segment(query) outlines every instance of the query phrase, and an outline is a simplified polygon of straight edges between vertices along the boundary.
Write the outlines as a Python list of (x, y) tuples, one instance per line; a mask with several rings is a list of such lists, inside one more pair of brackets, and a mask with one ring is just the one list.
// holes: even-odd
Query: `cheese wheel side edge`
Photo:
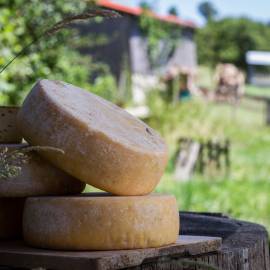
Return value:
[(131, 249), (157, 247), (175, 243), (178, 237), (179, 231), (179, 216), (176, 201), (174, 197), (169, 195), (149, 195), (145, 196), (131, 196), (126, 197), (112, 196), (96, 196), (90, 197), (86, 196), (54, 197), (28, 198), (26, 202), (23, 220), (23, 227), (24, 239), (27, 244), (36, 247), (60, 250), (106, 250)]

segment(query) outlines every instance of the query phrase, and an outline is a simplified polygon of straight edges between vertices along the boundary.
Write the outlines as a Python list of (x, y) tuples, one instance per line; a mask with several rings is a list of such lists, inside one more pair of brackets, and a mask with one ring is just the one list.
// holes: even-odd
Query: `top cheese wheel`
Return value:
[(82, 181), (101, 189), (117, 195), (142, 195), (150, 193), (158, 183), (163, 173), (167, 160), (167, 148), (163, 140), (154, 130), (119, 107), (101, 98), (82, 89), (60, 81), (39, 80), (31, 91), (18, 114), (17, 123), (25, 139), (32, 145), (51, 146), (62, 149), (65, 153), (64, 155), (56, 153), (45, 152), (41, 154), (55, 165)]

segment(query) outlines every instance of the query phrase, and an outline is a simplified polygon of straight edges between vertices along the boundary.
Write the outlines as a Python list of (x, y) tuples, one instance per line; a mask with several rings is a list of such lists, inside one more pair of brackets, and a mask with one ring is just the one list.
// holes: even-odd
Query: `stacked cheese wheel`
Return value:
[(9, 239), (21, 237), (22, 225), (22, 215), (25, 198), (29, 196), (42, 195), (53, 195), (76, 194), (83, 191), (85, 184), (59, 169), (54, 166), (44, 159), (34, 151), (26, 152), (28, 145), (22, 142), (22, 138), (16, 124), (16, 119), (19, 108), (13, 107), (0, 107), (0, 196), (0, 239)]
[[(167, 160), (167, 147), (159, 135), (152, 129), (120, 108), (105, 100), (82, 89), (63, 82), (46, 80), (39, 80), (26, 99), (17, 116), (17, 127), (26, 141), (33, 146), (51, 147), (62, 151), (38, 151), (39, 158), (49, 163), (63, 173), (90, 185), (103, 190), (109, 193), (60, 196), (40, 197), (36, 196), (26, 199), (23, 218), (23, 233), (25, 241), (30, 245), (43, 248), (67, 250), (105, 250), (156, 247), (174, 243), (178, 237), (179, 227), (179, 218), (175, 197), (168, 195), (150, 195), (162, 176)], [(45, 179), (42, 175), (41, 182)]]

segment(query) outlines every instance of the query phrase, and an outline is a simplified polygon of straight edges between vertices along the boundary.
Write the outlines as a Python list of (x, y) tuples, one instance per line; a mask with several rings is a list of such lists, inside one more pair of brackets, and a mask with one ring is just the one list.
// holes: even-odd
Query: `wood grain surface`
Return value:
[(126, 268), (131, 267), (135, 267), (144, 263), (145, 261), (160, 258), (164, 258), (172, 256), (192, 256), (217, 251), (221, 245), (221, 238), (201, 236), (188, 236), (182, 235), (175, 244), (158, 248), (141, 249), (133, 250), (105, 251), (77, 252), (69, 251), (55, 251), (31, 248), (25, 245), (21, 242), (15, 241), (6, 241), (0, 242), (0, 265), (12, 267), (31, 268), (29, 269), (41, 267), (46, 269), (63, 270), (77, 270), (96, 269), (101, 270)]

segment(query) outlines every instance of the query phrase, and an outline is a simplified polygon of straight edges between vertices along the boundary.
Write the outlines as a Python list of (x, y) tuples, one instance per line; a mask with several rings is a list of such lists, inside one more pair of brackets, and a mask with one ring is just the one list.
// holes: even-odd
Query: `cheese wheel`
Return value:
[(17, 128), (16, 123), (16, 119), (19, 108), (20, 107), (0, 106), (0, 143), (19, 143), (22, 141), (22, 137)]
[(24, 199), (20, 198), (0, 198), (0, 240), (9, 239), (19, 238), (21, 237), (22, 227), (22, 217), (23, 213)]
[(174, 197), (169, 195), (124, 196), (114, 196), (103, 194), (95, 194), (91, 196), (88, 193), (86, 196), (54, 197), (39, 197), (28, 198), (25, 205), (23, 220), (23, 230), (24, 240), (31, 246), (43, 248), (63, 250), (104, 250), (131, 249), (157, 247), (174, 243), (177, 239), (179, 231), (179, 216), (176, 201)]
[[(0, 179), (0, 197), (24, 197), (38, 195), (51, 195), (72, 194), (76, 194), (81, 192), (85, 188), (85, 184), (53, 166), (41, 157), (35, 152), (28, 152), (26, 154), (28, 158), (28, 162), (21, 165), (21, 170), (18, 176), (5, 179)], [(7, 147), (9, 152), (17, 150), (22, 147), (26, 146), (25, 144), (21, 144), (7, 145), (0, 144), (0, 151)]]
[(167, 148), (163, 140), (154, 130), (119, 107), (97, 96), (79, 88), (63, 82), (46, 80), (39, 80), (31, 91), (18, 114), (18, 124), (25, 139), (32, 145), (42, 145), (53, 146), (64, 150), (65, 155), (47, 152), (40, 153), (55, 165), (82, 181), (101, 189), (117, 195), (142, 195), (150, 193), (157, 185), (163, 173), (167, 159)]

